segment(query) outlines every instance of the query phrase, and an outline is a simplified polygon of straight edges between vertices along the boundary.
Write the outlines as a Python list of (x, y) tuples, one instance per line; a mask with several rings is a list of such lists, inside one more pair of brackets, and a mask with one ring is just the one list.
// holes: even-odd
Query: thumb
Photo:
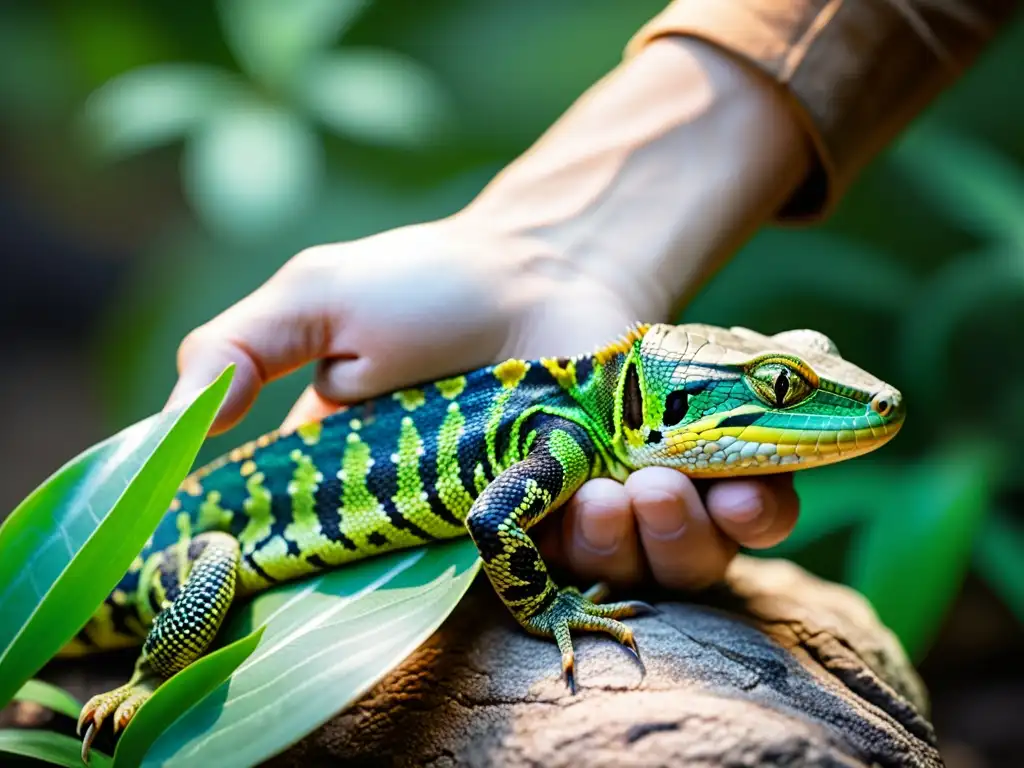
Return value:
[(339, 300), (332, 289), (337, 273), (321, 260), (304, 252), (294, 258), (264, 285), (216, 317), (187, 335), (178, 349), (179, 379), (170, 396), (166, 408), (175, 407), (190, 400), (233, 362), (236, 369), (229, 391), (211, 429), (211, 434), (217, 434), (234, 426), (250, 408), (263, 385), (317, 359), (324, 357), (345, 357), (345, 353), (332, 347), (339, 331)]
[(282, 423), (280, 429), (282, 433), (290, 433), (302, 425), (316, 421), (320, 421), (341, 409), (343, 405), (326, 399), (317, 390), (315, 386), (310, 385), (303, 391)]

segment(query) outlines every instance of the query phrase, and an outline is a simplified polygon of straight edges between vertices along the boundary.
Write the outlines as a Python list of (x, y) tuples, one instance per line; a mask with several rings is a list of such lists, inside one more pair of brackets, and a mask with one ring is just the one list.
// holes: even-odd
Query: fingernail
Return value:
[(766, 500), (764, 492), (757, 488), (745, 485), (718, 488), (714, 502), (715, 512), (720, 516), (727, 518), (733, 523), (752, 524), (750, 533), (755, 534), (765, 531), (772, 525), (775, 515), (774, 507)]
[(584, 513), (578, 515), (577, 530), (578, 537), (582, 546), (596, 554), (607, 555), (615, 551), (623, 538), (622, 521), (616, 516), (599, 512)]
[(634, 497), (634, 504), (638, 511), (639, 518), (646, 535), (662, 540), (672, 540), (682, 536), (687, 526), (688, 516), (678, 497), (669, 493), (649, 491)]

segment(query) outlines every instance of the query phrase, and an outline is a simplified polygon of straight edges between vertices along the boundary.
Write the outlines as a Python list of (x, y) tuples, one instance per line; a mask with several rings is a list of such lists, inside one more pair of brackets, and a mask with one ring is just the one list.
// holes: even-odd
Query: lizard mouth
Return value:
[(893, 413), (890, 419), (881, 424), (852, 429), (826, 430), (790, 430), (754, 425), (708, 429), (672, 436), (666, 442), (666, 452), (683, 472), (689, 475), (713, 475), (723, 472), (734, 474), (767, 474), (793, 471), (832, 463), (868, 453), (887, 443), (898, 433), (904, 422), (903, 413)]

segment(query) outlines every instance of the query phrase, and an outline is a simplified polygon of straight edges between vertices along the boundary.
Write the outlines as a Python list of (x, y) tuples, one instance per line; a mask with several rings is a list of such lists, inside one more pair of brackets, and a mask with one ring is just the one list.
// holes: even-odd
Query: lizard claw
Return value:
[(640, 665), (642, 673), (646, 673), (632, 630), (617, 619), (645, 613), (651, 607), (646, 604), (636, 601), (597, 605), (592, 598), (603, 597), (606, 593), (603, 585), (598, 585), (584, 593), (572, 587), (561, 590), (554, 601), (543, 611), (530, 619), (525, 626), (533, 633), (555, 638), (562, 655), (562, 671), (570, 692), (574, 695), (577, 691), (571, 630), (597, 631), (609, 634), (627, 648), (635, 657)]
[[(84, 706), (78, 719), (76, 732), (82, 739), (82, 745), (81, 756), (84, 763), (88, 764), (91, 746), (104, 722), (110, 714), (128, 694), (128, 686), (126, 685), (109, 692), (92, 697)], [(83, 727), (85, 732), (83, 737)]]
[(575, 676), (574, 655), (570, 648), (569, 655), (563, 655), (562, 663), (563, 669), (563, 674), (568, 688), (571, 694), (575, 696), (577, 689)]
[[(89, 757), (91, 746), (95, 738), (98, 729), (95, 724), (91, 722), (86, 731), (82, 741), (81, 756), (83, 763), (89, 765)], [(79, 725), (78, 732), (81, 736), (81, 725)]]
[[(155, 688), (149, 679), (135, 679), (134, 681), (108, 692), (92, 697), (84, 706), (78, 720), (77, 732), (82, 738), (82, 760), (88, 765), (91, 747), (98, 733), (108, 719), (113, 716), (112, 727), (115, 734), (122, 730), (131, 720), (137, 711), (150, 696)], [(84, 727), (85, 733), (81, 735)]]

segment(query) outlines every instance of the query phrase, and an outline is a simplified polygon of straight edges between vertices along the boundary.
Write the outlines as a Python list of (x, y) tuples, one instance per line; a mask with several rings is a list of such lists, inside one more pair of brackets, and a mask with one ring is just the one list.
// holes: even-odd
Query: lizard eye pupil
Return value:
[(789, 393), (790, 386), (789, 375), (784, 367), (779, 372), (774, 384), (774, 392), (777, 405), (782, 408), (785, 403), (787, 394)]
[(688, 410), (688, 398), (687, 393), (683, 390), (677, 390), (669, 394), (666, 400), (663, 422), (667, 426), (674, 426), (681, 422), (686, 415)]
[(640, 429), (643, 425), (643, 397), (636, 365), (631, 363), (626, 372), (625, 385), (623, 395), (623, 411), (622, 415), (624, 424), (631, 429)]

